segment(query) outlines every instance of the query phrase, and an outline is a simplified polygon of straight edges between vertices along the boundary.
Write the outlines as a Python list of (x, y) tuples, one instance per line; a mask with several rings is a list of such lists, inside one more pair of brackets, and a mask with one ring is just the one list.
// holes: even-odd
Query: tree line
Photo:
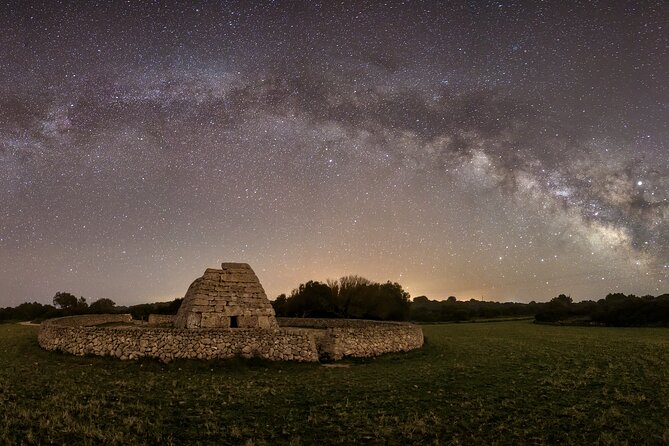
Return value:
[(472, 299), (466, 300), (459, 300), (454, 296), (450, 296), (445, 300), (431, 300), (424, 296), (420, 296), (413, 299), (410, 311), (410, 319), (417, 322), (461, 322), (481, 319), (533, 317), (540, 309), (543, 304), (534, 302), (526, 303), (485, 301)]
[(543, 306), (535, 316), (536, 322), (547, 323), (554, 323), (566, 325), (592, 325), (615, 326), (669, 326), (669, 294), (664, 294), (656, 297), (651, 295), (637, 296), (633, 294), (627, 295), (620, 293), (610, 293), (604, 298), (596, 301), (588, 300), (574, 303), (570, 296), (562, 294), (554, 298)]
[(0, 321), (32, 321), (39, 322), (47, 319), (74, 315), (89, 314), (130, 313), (135, 319), (146, 320), (149, 314), (176, 314), (183, 299), (179, 298), (172, 301), (141, 304), (130, 306), (117, 306), (113, 300), (106, 298), (96, 300), (89, 304), (84, 296), (78, 298), (71, 293), (58, 291), (54, 296), (52, 300), (53, 305), (34, 302), (21, 304), (16, 307), (10, 307), (0, 308)]
[[(346, 276), (337, 280), (311, 281), (301, 284), (288, 295), (282, 294), (271, 303), (278, 317), (312, 317), (410, 321), (429, 323), (438, 322), (460, 322), (484, 319), (534, 317), (536, 322), (565, 325), (644, 326), (669, 326), (669, 294), (640, 296), (612, 293), (597, 301), (589, 300), (574, 303), (572, 298), (562, 293), (547, 302), (534, 302), (526, 303), (481, 301), (473, 299), (462, 301), (453, 296), (442, 301), (420, 296), (411, 300), (409, 294), (396, 282), (379, 283), (357, 276)], [(176, 314), (183, 299), (179, 298), (166, 302), (147, 303), (130, 306), (117, 306), (111, 299), (101, 298), (89, 304), (84, 297), (77, 297), (67, 292), (57, 292), (52, 300), (53, 305), (34, 302), (21, 304), (16, 307), (0, 308), (0, 321), (40, 321), (51, 318), (80, 314), (129, 313), (136, 319), (146, 320), (149, 314)]]
[(410, 295), (397, 283), (389, 282), (383, 283), (373, 282), (359, 276), (352, 275), (343, 277), (337, 280), (329, 280), (324, 283), (316, 281), (309, 281), (300, 285), (288, 296), (281, 294), (272, 303), (276, 315), (280, 317), (347, 318), (381, 320), (396, 320), (401, 321), (408, 320), (410, 315)]
[(640, 297), (615, 292), (598, 301), (588, 300), (575, 303), (569, 296), (561, 294), (547, 302), (532, 301), (528, 303), (487, 301), (471, 299), (462, 302), (452, 295), (445, 300), (431, 300), (422, 295), (410, 301), (408, 294), (396, 283), (379, 284), (357, 276), (348, 276), (335, 281), (320, 282), (312, 281), (299, 285), (289, 296), (282, 294), (272, 303), (277, 316), (353, 318), (423, 322), (461, 322), (485, 319), (508, 318), (534, 318), (535, 322), (578, 325), (633, 326), (669, 326), (669, 293), (656, 297), (649, 295)]

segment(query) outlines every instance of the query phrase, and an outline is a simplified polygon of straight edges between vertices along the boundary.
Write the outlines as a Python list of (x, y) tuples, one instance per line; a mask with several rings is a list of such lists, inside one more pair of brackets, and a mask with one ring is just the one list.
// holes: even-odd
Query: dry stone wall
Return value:
[(84, 355), (88, 354), (117, 357), (123, 360), (151, 357), (167, 362), (179, 358), (203, 359), (230, 358), (237, 356), (264, 358), (270, 360), (319, 361), (314, 334), (306, 330), (269, 330), (247, 329), (226, 330), (216, 329), (176, 329), (132, 326), (120, 327), (94, 327), (86, 315), (70, 318), (51, 319), (42, 323), (39, 331), (38, 340), (41, 347), (47, 350), (58, 350), (77, 355)]
[(408, 323), (346, 319), (278, 318), (277, 318), (279, 325), (296, 327), (325, 329), (323, 333), (317, 339), (321, 356), (336, 360), (346, 357), (370, 357), (392, 352), (401, 352), (419, 348), (424, 344), (424, 338), (421, 327)]
[(324, 358), (337, 360), (346, 357), (369, 357), (391, 352), (397, 352), (420, 348), (423, 344), (423, 334), (421, 328), (412, 324), (355, 320), (280, 318), (281, 328), (271, 329), (242, 328), (236, 329), (202, 329), (164, 328), (136, 325), (104, 327), (95, 326), (99, 324), (131, 321), (131, 315), (83, 315), (47, 320), (41, 324), (38, 339), (40, 346), (47, 350), (58, 350), (77, 355), (89, 354), (115, 357), (126, 360), (150, 357), (167, 362), (178, 358), (205, 359), (244, 357), (257, 357), (279, 361), (284, 360), (314, 362)]
[(84, 315), (70, 316), (53, 319), (44, 322), (45, 324), (56, 320), (59, 326), (68, 326), (72, 327), (93, 326), (110, 323), (132, 323), (132, 316), (129, 314), (93, 314), (91, 315)]
[(324, 328), (348, 328), (377, 326), (414, 326), (414, 325), (406, 322), (384, 321), (380, 321), (360, 319), (344, 319), (322, 318), (308, 318), (286, 317), (277, 317), (278, 326), (285, 327)]
[(154, 326), (161, 325), (173, 325), (176, 318), (175, 315), (151, 314), (148, 317), (148, 325)]

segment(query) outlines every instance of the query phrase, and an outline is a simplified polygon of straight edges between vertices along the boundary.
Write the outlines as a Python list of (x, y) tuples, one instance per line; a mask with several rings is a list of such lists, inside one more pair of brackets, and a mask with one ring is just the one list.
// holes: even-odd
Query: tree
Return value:
[(573, 299), (571, 297), (564, 294), (560, 294), (560, 295), (551, 299), (550, 303), (553, 304), (558, 304), (560, 305), (567, 306), (573, 303)]
[(110, 313), (114, 312), (115, 306), (115, 302), (110, 299), (106, 298), (101, 298), (90, 304), (89, 308), (89, 312), (94, 313)]
[(276, 314), (276, 316), (286, 316), (286, 310), (287, 298), (285, 294), (281, 294), (272, 302), (271, 302)]
[(345, 318), (352, 317), (351, 310), (351, 302), (355, 300), (358, 294), (372, 283), (367, 279), (356, 275), (350, 275), (348, 276), (343, 276), (337, 281), (332, 282), (328, 281), (328, 285), (332, 291), (333, 298), (337, 314), (341, 317)]
[(85, 298), (82, 295), (78, 300), (76, 305), (74, 309), (75, 313), (85, 313), (88, 309), (88, 305)]
[(0, 321), (5, 320), (19, 320), (23, 321), (40, 320), (50, 313), (57, 311), (55, 308), (50, 305), (46, 305), (36, 302), (29, 303), (27, 302), (21, 304), (14, 308), (6, 307), (8, 308), (0, 308)]
[(157, 314), (176, 315), (183, 301), (183, 298), (177, 298), (170, 302), (160, 302), (140, 304), (131, 306), (126, 309), (133, 317), (134, 319), (143, 320), (147, 319), (150, 314)]
[(561, 294), (553, 298), (535, 315), (535, 320), (542, 322), (555, 322), (566, 319), (572, 314), (571, 310), (573, 301), (571, 297), (564, 294)]
[(310, 281), (305, 284), (300, 284), (298, 288), (294, 290), (286, 302), (286, 312), (289, 316), (308, 317), (331, 317), (335, 315), (332, 291), (328, 285), (317, 281)]
[(376, 319), (387, 320), (406, 320), (409, 318), (410, 306), (410, 296), (408, 292), (404, 291), (400, 284), (389, 282), (381, 285), (377, 285), (379, 289), (379, 301), (374, 313), (371, 316)]
[(65, 292), (57, 292), (53, 298), (53, 304), (58, 307), (62, 309), (67, 311), (72, 310), (77, 307), (78, 301), (75, 295)]
[(304, 317), (327, 317), (360, 318), (386, 320), (405, 320), (409, 318), (410, 297), (399, 284), (388, 282), (384, 284), (375, 283), (358, 276), (346, 276), (336, 281), (328, 280), (327, 283), (312, 281), (302, 284), (292, 292), (289, 297), (279, 296), (273, 303), (277, 315)]

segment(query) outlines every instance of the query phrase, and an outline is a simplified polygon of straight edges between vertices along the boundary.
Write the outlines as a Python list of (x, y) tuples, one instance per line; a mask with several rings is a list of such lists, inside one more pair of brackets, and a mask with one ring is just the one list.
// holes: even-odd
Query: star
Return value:
[(269, 297), (288, 292), (300, 283), (355, 274), (380, 282), (402, 278), (412, 295), (528, 301), (548, 300), (558, 292), (580, 299), (603, 297), (614, 288), (639, 295), (656, 292), (669, 278), (669, 151), (667, 147), (665, 57), (664, 2), (650, 1), (633, 10), (614, 0), (597, 9), (537, 2), (474, 4), (455, 9), (434, 1), (360, 4), (308, 3), (297, 9), (286, 2), (177, 5), (167, 8), (151, 3), (70, 6), (38, 1), (16, 2), (3, 7), (0, 91), (0, 255), (1, 306), (36, 300), (49, 303), (57, 290), (129, 304), (184, 296), (186, 284), (204, 268), (226, 261), (248, 262), (259, 272)]

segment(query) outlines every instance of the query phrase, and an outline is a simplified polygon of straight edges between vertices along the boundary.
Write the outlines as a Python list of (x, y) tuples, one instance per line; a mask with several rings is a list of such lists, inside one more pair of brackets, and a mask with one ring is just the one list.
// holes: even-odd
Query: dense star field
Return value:
[(57, 290), (128, 304), (183, 296), (189, 283), (206, 268), (227, 260), (251, 263), (271, 298), (307, 280), (357, 274), (379, 281), (399, 281), (412, 295), (528, 301), (569, 293), (574, 299), (599, 298), (612, 291), (641, 294), (667, 293), (669, 277), (669, 150), (667, 73), (669, 68), (666, 2), (436, 2), (116, 2), (2, 1), (0, 29), (0, 307), (30, 300), (49, 302)]

